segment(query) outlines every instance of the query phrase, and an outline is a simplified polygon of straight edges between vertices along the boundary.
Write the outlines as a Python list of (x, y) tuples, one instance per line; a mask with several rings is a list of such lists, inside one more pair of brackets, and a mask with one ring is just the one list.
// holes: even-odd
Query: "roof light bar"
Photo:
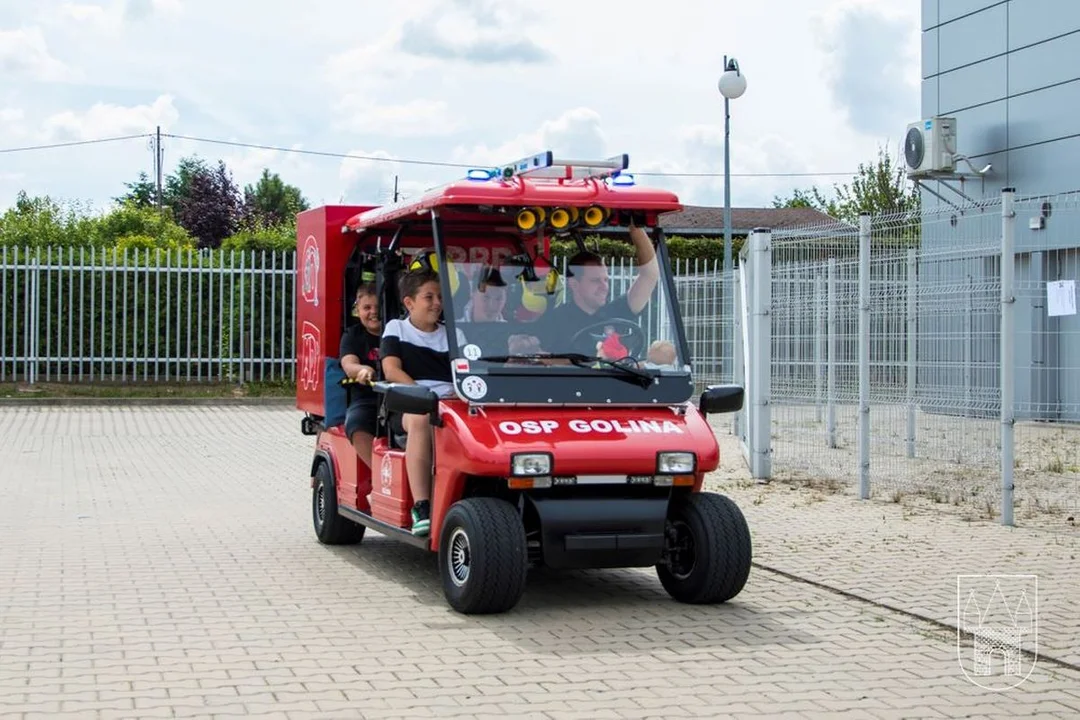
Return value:
[(616, 176), (629, 167), (629, 158), (627, 153), (600, 160), (584, 160), (556, 158), (552, 151), (545, 151), (501, 166), (495, 171), (502, 179), (507, 180), (515, 176), (524, 175), (535, 177), (569, 179), (599, 179)]

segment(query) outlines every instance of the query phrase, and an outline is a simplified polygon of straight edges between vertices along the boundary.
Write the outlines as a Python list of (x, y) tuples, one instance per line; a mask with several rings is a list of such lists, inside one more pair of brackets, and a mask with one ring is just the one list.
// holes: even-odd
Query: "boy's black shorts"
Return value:
[(366, 432), (374, 436), (377, 429), (377, 398), (363, 398), (353, 401), (347, 409), (345, 424), (345, 435), (351, 440), (354, 433), (358, 431)]

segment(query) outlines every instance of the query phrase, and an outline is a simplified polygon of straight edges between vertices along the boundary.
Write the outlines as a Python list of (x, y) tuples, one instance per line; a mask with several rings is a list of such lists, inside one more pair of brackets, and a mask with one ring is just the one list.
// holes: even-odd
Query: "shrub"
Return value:
[[(156, 208), (141, 207), (133, 203), (124, 203), (119, 206), (98, 220), (99, 235), (107, 245), (119, 247), (121, 242), (128, 238), (142, 238), (137, 242), (144, 243), (147, 238), (152, 244), (145, 246), (151, 249), (184, 248), (195, 247), (195, 241), (186, 230), (176, 223), (167, 209), (160, 212)], [(129, 239), (126, 244), (131, 247), (144, 247), (144, 245), (132, 245)]]
[(266, 251), (271, 252), (292, 251), (296, 249), (296, 240), (295, 227), (287, 224), (276, 226), (242, 230), (224, 239), (221, 245), (221, 251)]

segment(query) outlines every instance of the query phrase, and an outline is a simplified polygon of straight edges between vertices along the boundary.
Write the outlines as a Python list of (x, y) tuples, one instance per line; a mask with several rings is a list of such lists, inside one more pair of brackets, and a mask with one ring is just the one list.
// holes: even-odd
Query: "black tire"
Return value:
[(463, 614), (488, 614), (505, 612), (515, 606), (524, 592), (527, 572), (527, 545), (523, 522), (516, 508), (504, 500), (492, 498), (468, 498), (455, 503), (447, 513), (440, 535), (439, 554), (440, 574), (446, 600), (453, 609)]
[(315, 472), (315, 483), (312, 494), (312, 514), (314, 529), (319, 542), (328, 545), (344, 545), (360, 543), (364, 535), (366, 527), (354, 522), (339, 514), (334, 479), (326, 462), (320, 462)]
[(661, 583), (670, 596), (680, 602), (692, 604), (712, 604), (725, 602), (739, 594), (748, 579), (752, 560), (752, 543), (748, 525), (738, 506), (728, 497), (712, 493), (693, 493), (673, 503), (666, 525), (667, 555), (665, 562), (657, 566), (657, 573)]

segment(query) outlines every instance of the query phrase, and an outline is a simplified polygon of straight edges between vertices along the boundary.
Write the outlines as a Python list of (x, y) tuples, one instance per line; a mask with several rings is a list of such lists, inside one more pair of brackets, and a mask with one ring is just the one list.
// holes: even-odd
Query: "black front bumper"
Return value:
[(664, 546), (664, 531), (670, 496), (639, 498), (602, 497), (598, 498), (553, 498), (535, 494), (527, 497), (538, 518), (544, 566), (558, 569), (574, 569), (654, 566), (660, 562)]

